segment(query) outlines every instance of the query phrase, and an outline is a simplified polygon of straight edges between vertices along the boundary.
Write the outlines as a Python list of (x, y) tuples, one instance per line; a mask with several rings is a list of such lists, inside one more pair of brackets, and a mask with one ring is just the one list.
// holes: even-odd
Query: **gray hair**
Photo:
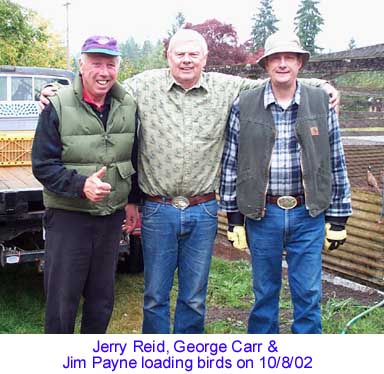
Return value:
[(201, 47), (203, 54), (206, 55), (208, 54), (208, 48), (207, 43), (204, 37), (198, 32), (194, 30), (190, 29), (179, 29), (171, 38), (169, 42), (168, 49), (168, 53), (169, 53), (173, 50), (174, 45), (177, 41), (181, 41), (185, 42), (190, 41), (196, 41)]

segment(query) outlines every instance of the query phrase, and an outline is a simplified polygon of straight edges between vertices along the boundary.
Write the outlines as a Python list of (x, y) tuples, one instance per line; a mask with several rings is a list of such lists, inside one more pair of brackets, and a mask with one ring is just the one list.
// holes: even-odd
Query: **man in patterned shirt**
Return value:
[(126, 88), (136, 100), (140, 122), (138, 172), (140, 188), (146, 195), (143, 207), (142, 224), (142, 238), (144, 258), (144, 276), (145, 282), (143, 316), (143, 333), (168, 333), (170, 328), (170, 310), (169, 299), (176, 268), (178, 271), (178, 290), (174, 321), (174, 333), (202, 333), (204, 329), (205, 303), (209, 270), (217, 229), (217, 205), (214, 192), (218, 191), (220, 163), (224, 145), (226, 123), (232, 103), (242, 90), (258, 87), (264, 82), (216, 73), (203, 73), (208, 51), (205, 39), (197, 31), (182, 29), (171, 38), (167, 54), (169, 69), (146, 71), (124, 82)]
[[(139, 122), (138, 135), (139, 142), (138, 161), (138, 175), (140, 188), (145, 195), (142, 211), (142, 238), (144, 261), (144, 280), (145, 281), (142, 333), (170, 333), (170, 295), (176, 270), (178, 275), (178, 289), (173, 333), (202, 333), (204, 329), (205, 303), (209, 270), (217, 229), (217, 211), (216, 194), (218, 190), (220, 165), (224, 145), (226, 123), (232, 103), (242, 90), (260, 86), (265, 81), (248, 79), (217, 73), (203, 73), (208, 53), (207, 44), (202, 35), (193, 30), (181, 29), (171, 38), (168, 49), (168, 59), (169, 69), (159, 69), (146, 71), (126, 80), (123, 85), (136, 101)], [(320, 86), (325, 82), (313, 78), (309, 83)], [(337, 98), (337, 92), (328, 84), (323, 87), (333, 91), (333, 99)], [(127, 216), (128, 224), (131, 218)]]
[[(242, 92), (232, 107), (223, 158), (221, 188), (221, 208), (228, 213), (229, 231), (241, 234), (244, 229), (242, 225), (246, 215), (245, 229), (252, 260), (255, 301), (249, 317), (248, 333), (279, 333), (279, 299), (282, 277), (282, 255), (285, 248), (289, 280), (294, 310), (293, 333), (321, 333), (321, 254), (323, 242), (328, 249), (335, 249), (346, 240), (345, 226), (348, 216), (352, 213), (350, 191), (337, 117), (334, 110), (329, 108), (328, 98), (323, 90), (307, 86), (297, 81), (298, 72), (309, 59), (309, 53), (303, 50), (296, 35), (277, 33), (267, 38), (264, 55), (258, 61), (270, 77), (270, 81), (260, 88)], [(326, 238), (324, 243), (324, 226), (326, 229)]]

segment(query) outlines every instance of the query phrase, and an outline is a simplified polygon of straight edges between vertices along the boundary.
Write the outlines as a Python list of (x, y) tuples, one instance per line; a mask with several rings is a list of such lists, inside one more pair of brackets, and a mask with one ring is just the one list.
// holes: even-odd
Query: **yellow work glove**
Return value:
[(325, 224), (325, 234), (324, 249), (328, 250), (332, 250), (336, 249), (345, 242), (347, 237), (347, 233), (345, 227), (346, 226), (342, 226), (334, 225), (329, 222)]
[(245, 227), (244, 226), (236, 225), (229, 225), (227, 233), (227, 237), (228, 239), (232, 244), (234, 248), (245, 251), (248, 247), (246, 237)]

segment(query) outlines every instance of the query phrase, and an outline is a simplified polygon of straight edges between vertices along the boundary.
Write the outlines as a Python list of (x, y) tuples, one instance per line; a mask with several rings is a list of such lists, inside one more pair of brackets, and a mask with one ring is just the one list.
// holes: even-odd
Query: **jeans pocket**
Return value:
[(145, 203), (142, 208), (142, 219), (149, 218), (157, 213), (160, 208), (161, 204), (156, 204), (150, 203), (150, 205), (147, 203)]
[(216, 200), (213, 200), (206, 203), (202, 203), (203, 210), (211, 217), (213, 218), (217, 218), (218, 216), (218, 205)]

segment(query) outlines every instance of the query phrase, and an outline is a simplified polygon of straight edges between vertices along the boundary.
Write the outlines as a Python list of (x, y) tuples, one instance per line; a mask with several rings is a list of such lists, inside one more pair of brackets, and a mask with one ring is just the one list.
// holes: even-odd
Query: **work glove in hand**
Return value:
[(227, 236), (228, 240), (232, 243), (233, 247), (240, 250), (246, 250), (248, 247), (246, 238), (246, 234), (244, 226), (236, 225), (229, 225), (228, 227)]
[(346, 226), (337, 225), (327, 222), (325, 225), (325, 235), (324, 248), (328, 250), (332, 250), (336, 249), (345, 242), (347, 237), (347, 233), (345, 227)]

